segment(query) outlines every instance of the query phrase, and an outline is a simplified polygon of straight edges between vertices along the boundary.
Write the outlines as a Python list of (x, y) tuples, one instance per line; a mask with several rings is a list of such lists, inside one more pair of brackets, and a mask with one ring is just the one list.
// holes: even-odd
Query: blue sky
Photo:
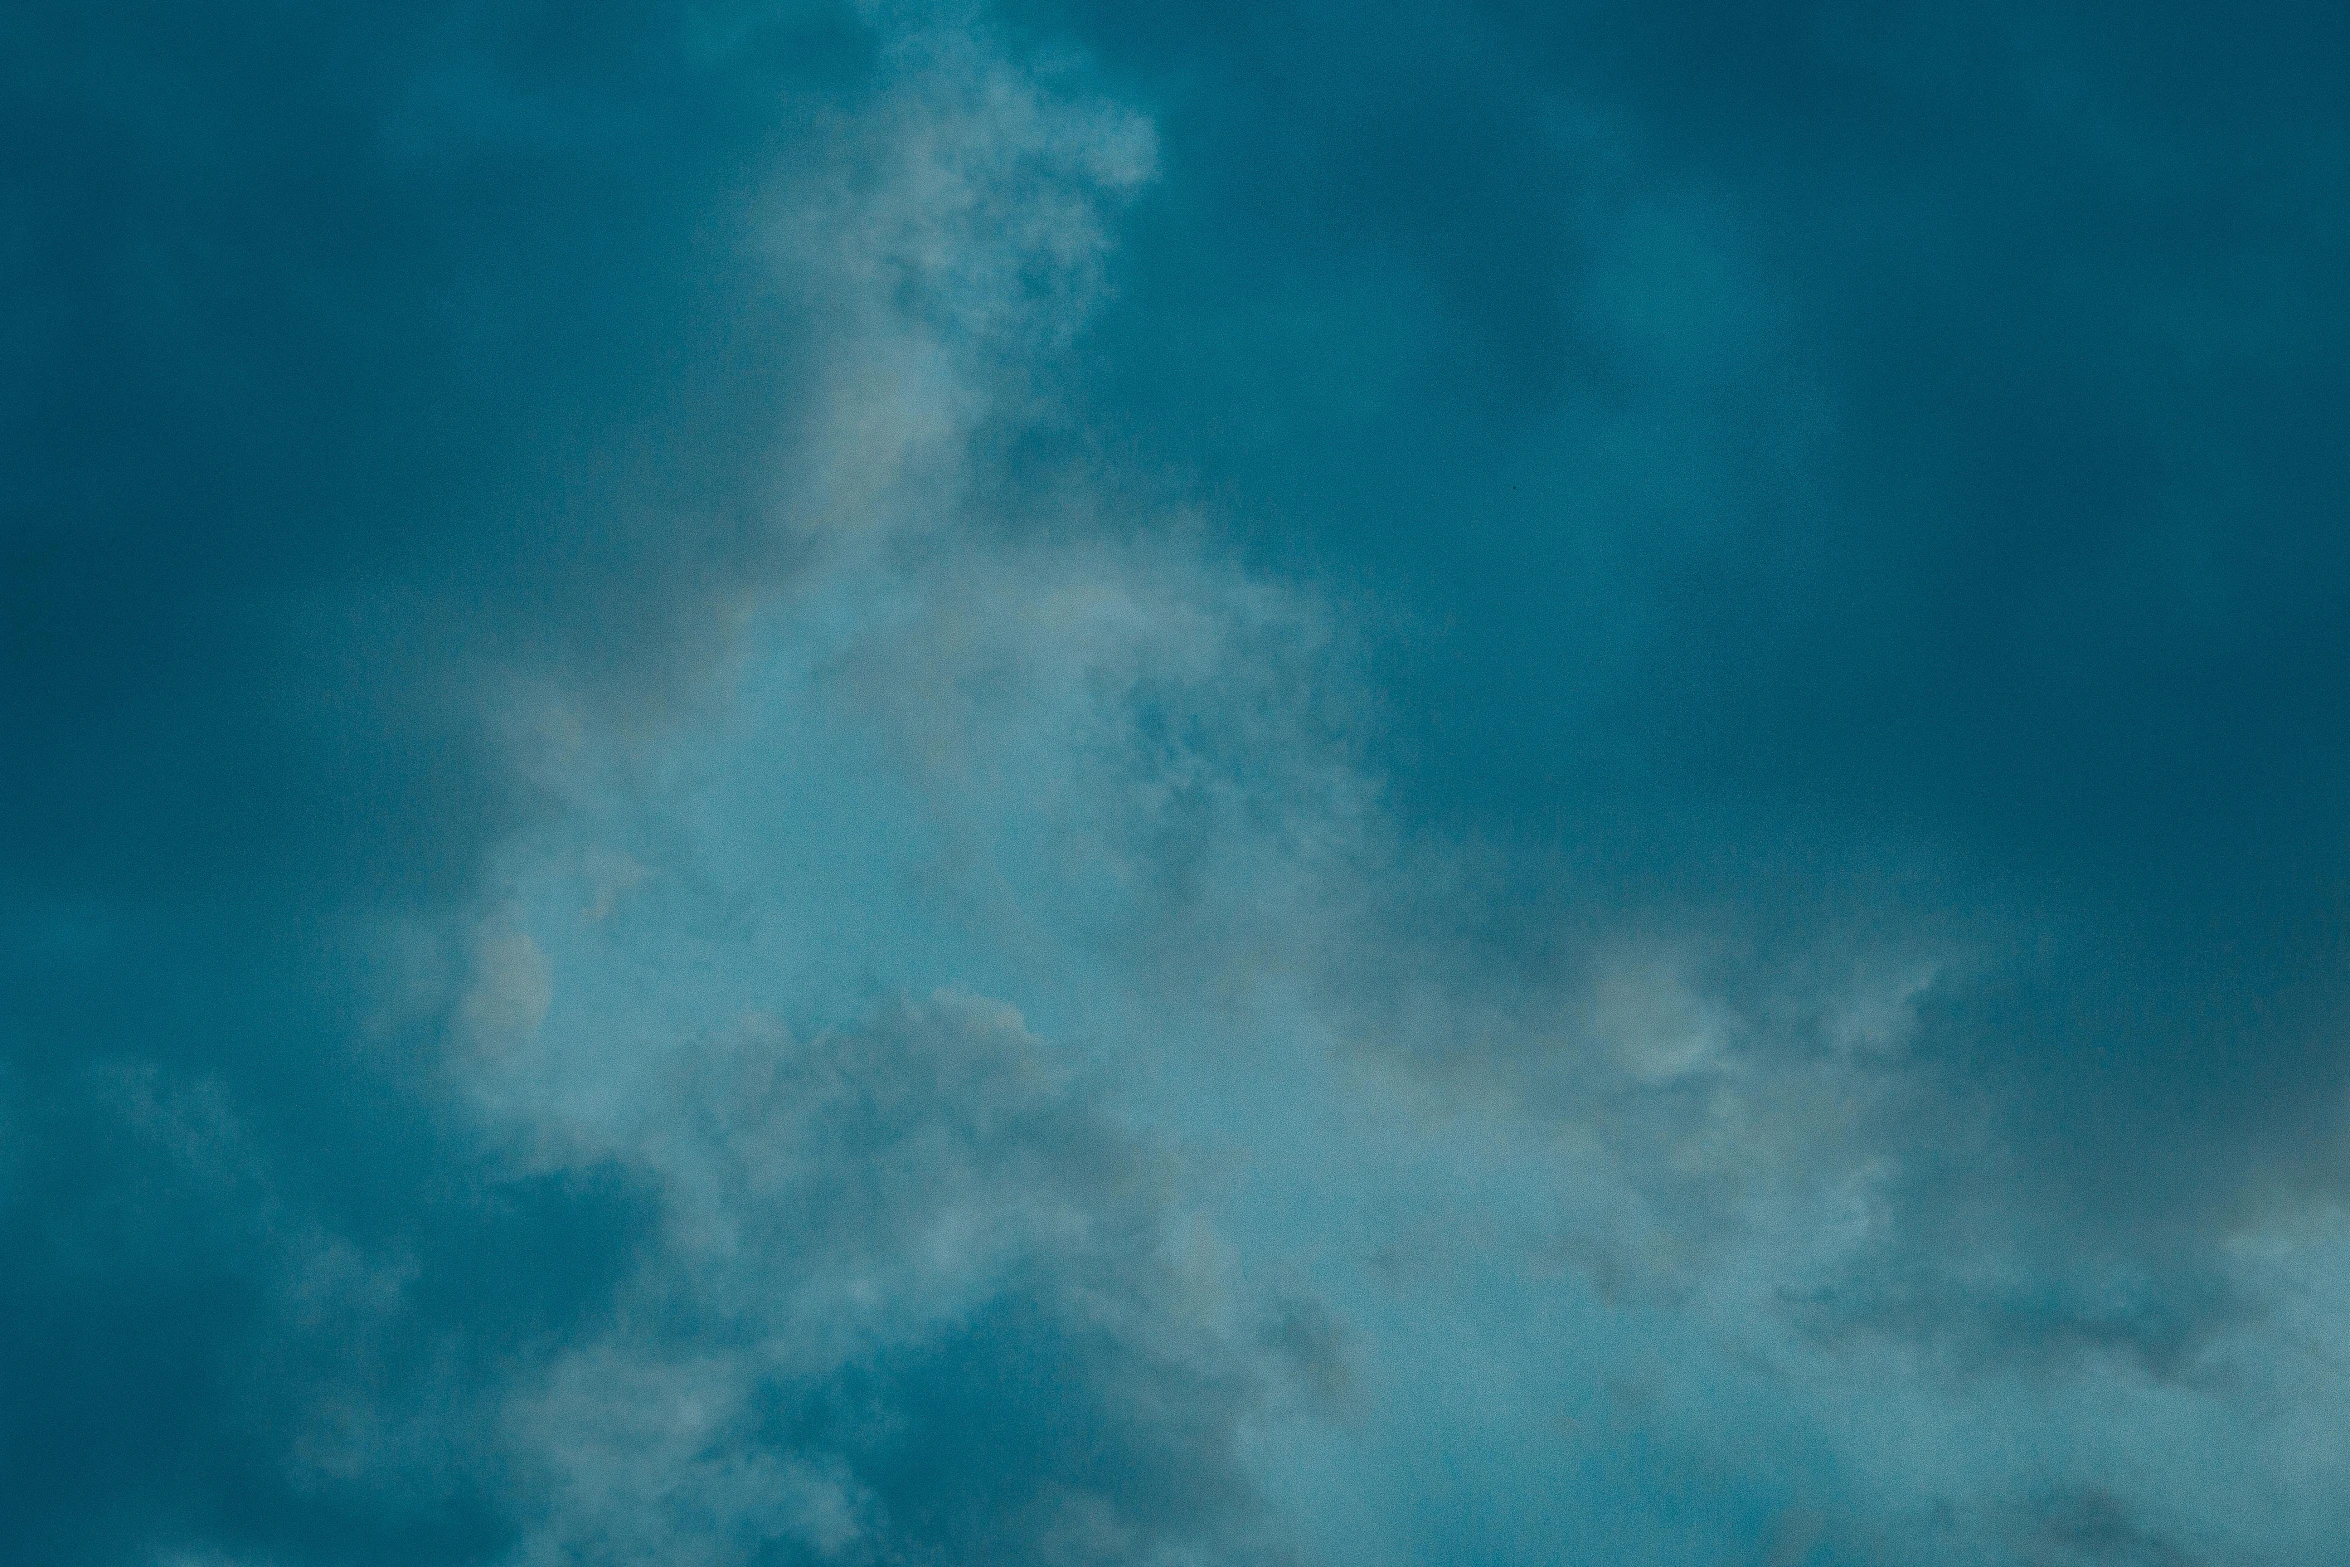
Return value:
[(1100, 6), (642, 2), (561, 6), (18, 6), (0, 25), (0, 1165), (0, 1561), (87, 1566), (1321, 1564), (2165, 1567), (2329, 1562), (2350, 1519), (2350, 1057), (2346, 354), (2350, 347), (2350, 37), (2338, 6)]

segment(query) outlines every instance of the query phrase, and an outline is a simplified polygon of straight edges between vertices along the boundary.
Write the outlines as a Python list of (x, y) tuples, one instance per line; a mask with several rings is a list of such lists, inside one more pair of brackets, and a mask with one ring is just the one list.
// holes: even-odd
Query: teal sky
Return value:
[(2350, 1527), (2350, 616), (2350, 18), (2318, 4), (1845, 6), (617, 3), (167, 8), (32, 2), (0, 19), (0, 1566), (65, 1567), (1444, 1567), (2318, 1567)]

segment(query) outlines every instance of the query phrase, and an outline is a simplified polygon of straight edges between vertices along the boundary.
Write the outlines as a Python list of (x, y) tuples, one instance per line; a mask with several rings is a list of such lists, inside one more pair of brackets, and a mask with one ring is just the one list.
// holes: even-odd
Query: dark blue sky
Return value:
[(1930, 7), (646, 4), (15, 8), (0, 24), (0, 1563), (608, 1563), (2324, 1563), (2344, 1530), (2350, 1091), (2350, 14), (2318, 4)]

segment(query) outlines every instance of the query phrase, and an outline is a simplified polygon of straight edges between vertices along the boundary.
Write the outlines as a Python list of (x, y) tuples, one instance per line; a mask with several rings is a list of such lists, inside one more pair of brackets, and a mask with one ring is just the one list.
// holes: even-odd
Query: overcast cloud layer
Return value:
[(2350, 24), (2338, 6), (1590, 7), (643, 4), (13, 8), (0, 33), (0, 1562), (59, 1567), (1708, 1563), (1816, 1567), (2326, 1564), (2350, 1529), (2350, 531)]

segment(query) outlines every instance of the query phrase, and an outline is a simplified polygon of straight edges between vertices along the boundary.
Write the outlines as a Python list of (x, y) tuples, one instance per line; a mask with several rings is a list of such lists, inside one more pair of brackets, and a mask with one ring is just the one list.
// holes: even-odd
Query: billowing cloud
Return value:
[(502, 1115), (485, 1087), (558, 1002), (535, 942), (482, 904), (491, 851), (550, 809), (549, 758), (644, 737), (726, 657), (745, 616), (824, 553), (914, 538), (973, 415), (1098, 289), (1104, 213), (1150, 166), (1143, 122), (1022, 70), (968, 30), (909, 16), (605, 13), (223, 19), (200, 34), (133, 17), (24, 17), (16, 141), (48, 147), (12, 253), (28, 360), (12, 432), (9, 798), (7, 1556), (51, 1561), (730, 1558), (1133, 1560), (1233, 1546), (1248, 1532), (1252, 1491), (1233, 1449), (1268, 1350), (1181, 1261), (1180, 1226), (1142, 1145), (1099, 1119), (997, 1010), (946, 1001), (796, 1047), (775, 1033), (689, 1038), (666, 1096), (598, 1141), (547, 1106)]
[(9, 141), (35, 150), (4, 234), (7, 492), (0, 509), (0, 1559), (48, 1562), (2321, 1562), (2342, 1530), (2345, 1381), (2338, 556), (2343, 116), (2318, 7), (1744, 13), (1179, 7), (644, 6), (217, 15), (38, 7), (6, 22)]

